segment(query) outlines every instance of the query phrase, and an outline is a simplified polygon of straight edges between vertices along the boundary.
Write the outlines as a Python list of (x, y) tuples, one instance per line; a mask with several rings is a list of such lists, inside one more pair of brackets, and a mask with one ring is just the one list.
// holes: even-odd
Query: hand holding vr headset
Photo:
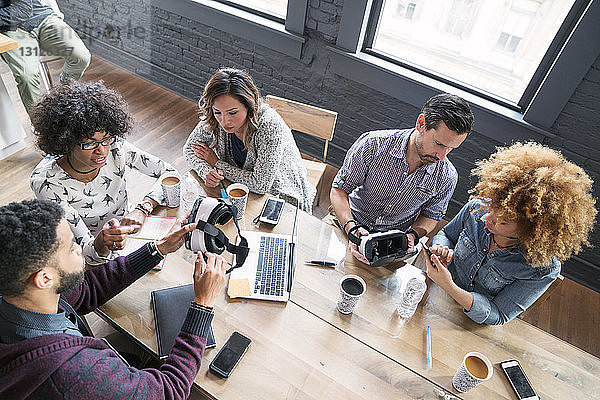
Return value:
[(399, 230), (392, 230), (377, 232), (369, 232), (365, 226), (356, 225), (348, 230), (348, 237), (353, 256), (363, 263), (373, 266), (382, 266), (392, 264), (400, 261), (416, 253), (412, 240), (413, 236), (405, 233)]

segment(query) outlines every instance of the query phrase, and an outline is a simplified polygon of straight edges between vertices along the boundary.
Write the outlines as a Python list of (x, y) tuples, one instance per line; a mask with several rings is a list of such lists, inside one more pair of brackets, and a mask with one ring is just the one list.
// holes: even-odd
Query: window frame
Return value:
[[(541, 139), (545, 136), (555, 136), (548, 132), (579, 83), (600, 53), (600, 43), (595, 43), (588, 38), (600, 36), (596, 21), (600, 20), (600, 2), (591, 0), (576, 0), (527, 86), (519, 102), (510, 104), (469, 86), (446, 79), (434, 73), (398, 60), (372, 50), (372, 45), (378, 21), (373, 16), (380, 16), (383, 0), (355, 0), (351, 6), (346, 2), (343, 9), (340, 30), (335, 47), (331, 46), (334, 71), (348, 78), (356, 80), (420, 108), (427, 97), (445, 90), (462, 96), (483, 113), (488, 114), (483, 120), (490, 122), (500, 116), (499, 122), (510, 122), (509, 126), (519, 125), (531, 133), (528, 137)], [(498, 126), (481, 124), (480, 118), (475, 129), (479, 131), (495, 132), (485, 136), (512, 138), (518, 135), (502, 134)], [(407, 98), (397, 91), (391, 91), (394, 86), (390, 81), (416, 95)], [(377, 80), (384, 81), (386, 85), (378, 84)]]
[(177, 14), (206, 25), (270, 48), (292, 57), (299, 59), (301, 55), (302, 47), (305, 41), (304, 34), (304, 26), (309, 0), (298, 0), (288, 1), (285, 23), (278, 21), (276, 16), (265, 16), (255, 9), (250, 10), (245, 7), (236, 4), (236, 6), (220, 0), (172, 0), (161, 3), (161, 7), (167, 11)]
[[(285, 25), (285, 18), (282, 18), (274, 14), (270, 14), (270, 13), (241, 4), (235, 2), (231, 0), (215, 0), (232, 7), (240, 9), (245, 11), (273, 21)], [(290, 0), (286, 1), (289, 7)]]

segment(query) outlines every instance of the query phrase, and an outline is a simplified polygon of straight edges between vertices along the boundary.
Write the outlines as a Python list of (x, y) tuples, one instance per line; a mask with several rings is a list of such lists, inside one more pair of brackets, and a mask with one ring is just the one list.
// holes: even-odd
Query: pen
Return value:
[(321, 260), (305, 260), (304, 264), (309, 265), (323, 266), (330, 267), (335, 267), (337, 264), (334, 262), (327, 261)]
[(431, 342), (431, 335), (430, 326), (427, 326), (427, 366), (430, 370), (432, 367), (432, 361)]

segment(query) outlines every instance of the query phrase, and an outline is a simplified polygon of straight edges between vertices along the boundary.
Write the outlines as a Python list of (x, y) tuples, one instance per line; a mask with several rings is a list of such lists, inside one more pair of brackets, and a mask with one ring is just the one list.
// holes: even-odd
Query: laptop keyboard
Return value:
[(288, 242), (286, 238), (262, 236), (260, 242), (259, 254), (258, 261), (254, 292), (255, 294), (259, 293), (265, 295), (279, 296), (283, 295), (285, 280), (285, 269), (287, 257)]

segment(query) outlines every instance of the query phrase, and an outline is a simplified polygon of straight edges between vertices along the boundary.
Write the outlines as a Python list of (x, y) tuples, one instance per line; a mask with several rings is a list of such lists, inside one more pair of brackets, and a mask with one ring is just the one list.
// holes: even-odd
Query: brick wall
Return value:
[[(274, 94), (337, 111), (339, 115), (333, 142), (330, 147), (328, 162), (336, 166), (341, 165), (347, 149), (363, 131), (390, 128), (404, 128), (413, 126), (419, 110), (413, 106), (331, 72), (328, 45), (335, 44), (344, 0), (310, 0), (306, 21), (306, 39), (300, 59), (287, 56), (273, 50), (162, 9), (159, 2), (147, 0), (102, 1), (82, 0), (60, 0), (60, 5), (66, 21), (80, 33), (93, 53), (155, 83), (193, 100), (198, 100), (204, 84), (217, 68), (224, 66), (243, 68), (251, 73), (263, 95)], [(595, 63), (581, 83), (551, 130), (557, 137), (546, 144), (559, 148), (571, 160), (584, 167), (596, 182), (600, 182), (600, 146), (596, 144), (600, 122), (600, 58)], [(467, 141), (450, 155), (461, 176), (448, 215), (454, 215), (467, 198), (467, 191), (473, 184), (469, 174), (475, 160), (485, 158), (501, 143), (479, 134), (476, 129)], [(585, 267), (580, 262), (570, 261), (567, 266), (567, 274), (600, 290), (600, 256), (598, 251), (588, 250), (580, 255)], [(297, 136), (299, 146), (303, 152), (315, 155), (322, 154), (322, 145), (309, 138)], [(596, 232), (593, 242), (600, 245), (600, 235)], [(595, 197), (599, 197), (600, 191), (595, 184)]]

